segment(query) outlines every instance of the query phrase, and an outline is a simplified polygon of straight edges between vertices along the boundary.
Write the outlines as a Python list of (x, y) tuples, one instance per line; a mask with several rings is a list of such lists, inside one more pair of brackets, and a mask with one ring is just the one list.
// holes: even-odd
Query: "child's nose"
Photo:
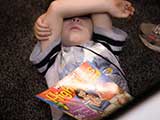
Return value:
[(72, 18), (72, 22), (80, 22), (80, 20), (77, 16), (76, 18)]

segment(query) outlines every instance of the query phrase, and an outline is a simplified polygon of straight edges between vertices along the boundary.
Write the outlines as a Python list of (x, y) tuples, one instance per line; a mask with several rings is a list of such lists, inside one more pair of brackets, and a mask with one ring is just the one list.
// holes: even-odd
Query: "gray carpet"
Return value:
[[(15, 0), (13, 1), (9, 0), (0, 1), (0, 67), (1, 65), (0, 74), (0, 120), (51, 120), (50, 110), (48, 105), (35, 98), (35, 94), (47, 89), (46, 83), (44, 79), (36, 70), (29, 61), (29, 56), (32, 50), (35, 43), (35, 39), (33, 35), (33, 24), (38, 16), (44, 12), (47, 8), (51, 0)], [(160, 76), (159, 72), (160, 68), (160, 53), (155, 52), (149, 49), (143, 45), (138, 36), (138, 28), (141, 22), (145, 21), (149, 21), (153, 23), (160, 23), (160, 5), (156, 4), (156, 0), (141, 0), (141, 3), (138, 0), (133, 2), (136, 9), (135, 15), (133, 16), (131, 20), (121, 20), (113, 19), (114, 25), (123, 29), (128, 32), (129, 36), (125, 46), (123, 52), (120, 56), (120, 60), (123, 68), (127, 76), (129, 85), (132, 95), (136, 96), (141, 95), (145, 91), (160, 81)]]

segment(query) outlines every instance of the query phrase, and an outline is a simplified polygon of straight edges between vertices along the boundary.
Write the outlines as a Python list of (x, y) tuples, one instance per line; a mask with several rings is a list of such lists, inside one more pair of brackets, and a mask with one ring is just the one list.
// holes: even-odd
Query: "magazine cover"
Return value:
[(73, 117), (79, 120), (96, 120), (100, 119), (116, 110), (118, 108), (132, 99), (132, 98), (127, 92), (122, 90), (121, 88), (105, 75), (89, 62), (85, 62), (82, 64), (76, 69), (57, 83), (57, 85), (48, 89), (41, 93), (36, 95), (38, 98), (59, 109)]

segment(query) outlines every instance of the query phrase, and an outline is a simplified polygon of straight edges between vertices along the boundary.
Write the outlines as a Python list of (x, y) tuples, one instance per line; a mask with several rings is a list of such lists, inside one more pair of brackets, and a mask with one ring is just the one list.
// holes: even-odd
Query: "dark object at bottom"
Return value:
[(72, 117), (66, 114), (62, 114), (64, 115), (59, 119), (62, 120), (77, 120)]

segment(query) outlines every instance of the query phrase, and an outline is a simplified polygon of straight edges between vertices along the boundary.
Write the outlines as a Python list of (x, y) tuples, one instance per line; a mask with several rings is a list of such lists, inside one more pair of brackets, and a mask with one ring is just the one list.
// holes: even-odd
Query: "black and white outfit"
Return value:
[[(106, 31), (101, 28), (95, 27), (94, 33), (92, 39), (86, 43), (78, 46), (65, 47), (61, 45), (61, 41), (58, 37), (56, 42), (55, 40), (44, 52), (40, 52), (40, 45), (39, 41), (36, 45), (30, 57), (30, 61), (37, 67), (38, 71), (44, 75), (46, 79), (48, 87), (50, 87), (54, 85), (65, 76), (76, 68), (80, 66), (83, 62), (88, 61), (92, 63), (100, 70), (110, 77), (113, 81), (119, 85), (123, 90), (128, 91), (128, 88), (127, 83), (123, 76), (124, 76), (123, 72), (120, 66), (117, 58), (122, 49), (123, 45), (124, 45), (127, 34), (123, 31), (117, 28), (113, 27), (113, 31)], [(60, 118), (61, 114), (59, 111), (52, 110), (52, 112), (53, 120), (56, 120)], [(110, 73), (106, 72), (106, 68), (112, 68), (112, 73)]]

